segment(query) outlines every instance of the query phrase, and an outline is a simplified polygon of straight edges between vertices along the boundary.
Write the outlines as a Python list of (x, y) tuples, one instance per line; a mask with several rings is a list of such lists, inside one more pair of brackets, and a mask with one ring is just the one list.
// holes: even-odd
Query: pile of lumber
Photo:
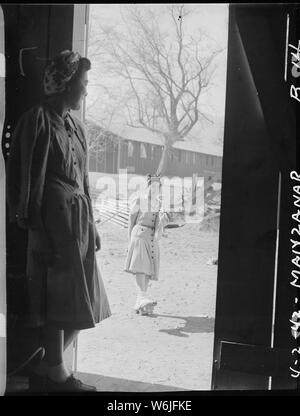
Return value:
[[(124, 228), (128, 228), (129, 206), (127, 200), (123, 199), (118, 200), (111, 198), (106, 198), (100, 199), (96, 197), (96, 193), (92, 194), (93, 206), (96, 222), (101, 225), (109, 221)], [(219, 222), (220, 212), (221, 207), (220, 206), (221, 193), (222, 192), (218, 191), (206, 196), (205, 201), (205, 210), (203, 222), (204, 226), (212, 223)], [(179, 226), (175, 220), (174, 224), (169, 224), (167, 228), (174, 228)]]
[(125, 200), (103, 199), (100, 203), (98, 202), (94, 204), (94, 210), (96, 218), (96, 223), (100, 223), (100, 225), (108, 221), (110, 221), (124, 228), (128, 228), (128, 223), (129, 211), (128, 202)]

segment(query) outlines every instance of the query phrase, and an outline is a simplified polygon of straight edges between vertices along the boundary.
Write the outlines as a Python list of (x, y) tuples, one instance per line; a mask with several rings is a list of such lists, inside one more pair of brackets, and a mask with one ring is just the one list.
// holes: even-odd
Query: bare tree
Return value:
[(87, 135), (87, 140), (89, 155), (93, 156), (97, 162), (102, 163), (104, 159), (106, 151), (112, 150), (117, 143), (117, 139), (115, 135), (109, 132), (109, 130), (99, 127), (99, 125), (87, 119), (85, 122), (85, 127)]
[(128, 126), (145, 129), (162, 137), (164, 146), (161, 159), (156, 173), (160, 175), (164, 172), (170, 151), (176, 142), (184, 140), (199, 120), (204, 119), (212, 122), (200, 108), (200, 96), (209, 85), (215, 69), (212, 65), (214, 59), (223, 49), (213, 50), (204, 47), (203, 36), (196, 38), (187, 34), (186, 28), (189, 12), (184, 5), (168, 5), (168, 13), (173, 33), (169, 34), (164, 33), (154, 12), (142, 13), (140, 7), (131, 4), (122, 19), (127, 31), (119, 31), (110, 26), (100, 26), (99, 31), (98, 42), (94, 42), (94, 49), (96, 54), (101, 54), (101, 59), (110, 75), (124, 80), (127, 87), (127, 100), (125, 104)]

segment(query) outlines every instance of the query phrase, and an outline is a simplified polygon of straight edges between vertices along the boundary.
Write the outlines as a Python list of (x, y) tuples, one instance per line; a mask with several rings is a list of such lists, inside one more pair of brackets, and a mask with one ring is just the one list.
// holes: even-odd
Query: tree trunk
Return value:
[(155, 174), (163, 176), (166, 170), (167, 166), (167, 164), (171, 147), (172, 147), (172, 144), (169, 142), (165, 142), (159, 165)]

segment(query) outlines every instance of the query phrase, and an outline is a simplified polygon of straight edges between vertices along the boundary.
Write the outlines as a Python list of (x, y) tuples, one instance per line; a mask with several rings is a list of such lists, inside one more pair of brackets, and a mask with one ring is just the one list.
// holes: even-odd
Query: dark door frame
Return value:
[(291, 352), (297, 343), (291, 335), (289, 322), (294, 307), (295, 289), (290, 284), (291, 261), (290, 234), (293, 203), (290, 171), (296, 170), (296, 114), (297, 102), (290, 97), (291, 73), (289, 64), (287, 81), (284, 77), (285, 63), (287, 14), (290, 18), (289, 42), (297, 46), (296, 24), (300, 9), (294, 5), (229, 5), (228, 63), (222, 184), (219, 254), (212, 389), (247, 389), (251, 390), (282, 389), (297, 389), (297, 380), (291, 377), (289, 368), (293, 360)]

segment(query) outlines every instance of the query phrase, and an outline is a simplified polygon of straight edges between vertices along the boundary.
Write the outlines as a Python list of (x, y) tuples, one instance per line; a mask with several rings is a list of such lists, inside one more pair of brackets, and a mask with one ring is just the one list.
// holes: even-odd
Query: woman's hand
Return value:
[(98, 251), (101, 249), (101, 240), (100, 236), (96, 227), (95, 228), (95, 250)]

